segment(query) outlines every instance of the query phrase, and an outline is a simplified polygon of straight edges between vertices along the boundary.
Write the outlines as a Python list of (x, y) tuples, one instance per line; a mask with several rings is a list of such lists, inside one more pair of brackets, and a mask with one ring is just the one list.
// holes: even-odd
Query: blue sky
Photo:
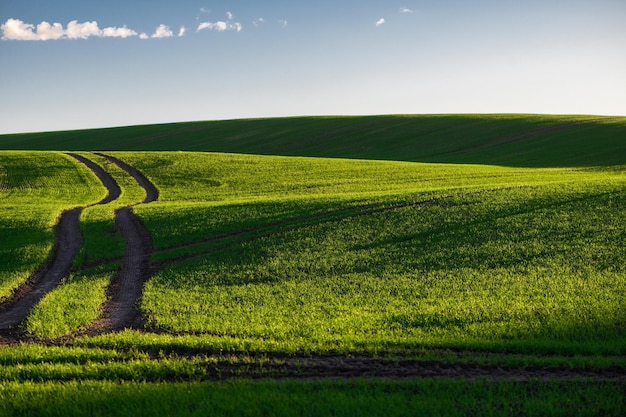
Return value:
[(308, 115), (474, 113), (626, 114), (626, 0), (484, 0), (240, 1), (0, 0), (0, 133), (69, 129), (180, 121)]

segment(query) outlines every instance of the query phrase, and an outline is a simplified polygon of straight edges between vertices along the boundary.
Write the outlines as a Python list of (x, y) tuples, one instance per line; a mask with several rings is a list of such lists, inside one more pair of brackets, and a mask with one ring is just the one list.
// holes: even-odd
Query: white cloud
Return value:
[(149, 39), (149, 36), (145, 33), (141, 33), (139, 36), (139, 38), (145, 40), (145, 39)]
[(207, 9), (203, 7), (201, 7), (200, 10), (200, 12), (208, 14), (210, 13), (210, 9)]
[(406, 8), (401, 8), (400, 11), (401, 14), (410, 14), (414, 12), (412, 9)]
[(63, 39), (86, 39), (93, 36), (100, 37), (119, 37), (124, 38), (137, 35), (137, 32), (124, 26), (120, 28), (116, 27), (108, 27), (102, 30), (98, 26), (96, 21), (80, 23), (75, 20), (68, 23), (65, 30), (62, 24), (58, 23), (51, 24), (44, 21), (36, 26), (25, 23), (17, 19), (8, 19), (5, 23), (0, 26), (3, 32), (2, 40), (37, 40), (41, 41)]
[(101, 36), (101, 32), (96, 21), (91, 22), (79, 23), (75, 20), (68, 23), (66, 32), (68, 39), (86, 39), (91, 36)]
[(261, 26), (260, 25), (265, 22), (265, 19), (261, 17), (256, 19), (252, 22), (255, 27)]
[(202, 30), (213, 30), (221, 32), (221, 31), (234, 30), (240, 32), (244, 27), (238, 22), (233, 23), (229, 22), (219, 21), (217, 22), (203, 22), (198, 26), (197, 31), (198, 32)]
[(8, 19), (5, 23), (0, 26), (0, 29), (2, 29), (3, 33), (2, 39), (9, 40), (37, 40), (37, 35), (33, 31), (34, 26), (31, 24), (27, 24), (17, 19)]
[(288, 24), (287, 20), (285, 20), (281, 19), (280, 21), (279, 19), (279, 23), (283, 28), (287, 26)]
[(180, 37), (184, 36), (184, 35), (186, 31), (186, 30), (185, 26), (181, 26), (181, 28), (180, 28), (178, 33), (178, 37)]
[(378, 20), (375, 25), (377, 26), (375, 27), (379, 27), (385, 23), (385, 19), (383, 18), (382, 18)]
[(55, 23), (51, 25), (47, 22), (44, 21), (37, 25), (37, 34), (38, 40), (54, 40), (59, 39), (63, 37), (65, 33), (63, 27), (60, 23)]
[(204, 22), (200, 23), (196, 31), (197, 32), (204, 30), (211, 30), (220, 31), (234, 30), (240, 32), (243, 28), (242, 24), (238, 22), (232, 22), (234, 15), (230, 11), (226, 13), (228, 19), (226, 22), (222, 21), (212, 22)]
[(204, 22), (200, 23), (197, 29), (197, 31), (206, 30), (215, 30), (219, 31), (221, 30), (225, 30), (226, 24), (225, 22), (214, 22), (216, 23), (210, 22)]
[(173, 37), (174, 35), (173, 33), (168, 26), (164, 24), (160, 24), (155, 31), (155, 33), (150, 37), (153, 38), (158, 38), (156, 39)]
[(101, 36), (106, 37), (114, 37), (125, 38), (135, 36), (137, 36), (137, 32), (124, 26), (122, 28), (112, 27), (103, 28)]

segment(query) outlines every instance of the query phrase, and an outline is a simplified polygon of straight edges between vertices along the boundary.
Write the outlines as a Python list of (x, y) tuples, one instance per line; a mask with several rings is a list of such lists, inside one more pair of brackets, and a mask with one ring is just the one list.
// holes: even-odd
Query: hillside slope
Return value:
[(455, 163), (472, 163), (529, 167), (607, 166), (626, 164), (626, 117), (519, 115), (429, 115), (399, 116), (328, 117), (309, 117), (212, 121), (136, 126), (76, 131), (2, 135), (0, 139), (0, 149), (30, 150), (114, 150), (203, 151), (292, 156), (311, 156)]

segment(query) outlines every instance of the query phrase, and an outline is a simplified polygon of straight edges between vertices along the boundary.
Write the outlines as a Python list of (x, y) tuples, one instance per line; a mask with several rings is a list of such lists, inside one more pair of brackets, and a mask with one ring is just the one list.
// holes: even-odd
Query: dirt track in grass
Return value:
[(121, 191), (114, 179), (99, 166), (91, 161), (79, 155), (68, 153), (67, 155), (82, 163), (92, 170), (107, 189), (107, 195), (101, 200), (94, 204), (63, 211), (59, 217), (54, 227), (55, 241), (48, 261), (43, 265), (26, 281), (14, 290), (11, 296), (0, 305), (0, 335), (15, 337), (19, 326), (26, 317), (31, 309), (48, 293), (57, 286), (62, 279), (69, 274), (74, 259), (80, 249), (81, 241), (81, 235), (79, 219), (83, 209), (94, 205), (106, 204), (120, 197)]
[(626, 383), (626, 368), (619, 366), (601, 367), (582, 367), (539, 365), (513, 365), (454, 361), (422, 360), (407, 357), (391, 358), (364, 356), (321, 355), (301, 356), (272, 357), (261, 360), (248, 360), (241, 363), (214, 363), (201, 366), (204, 373), (203, 380), (220, 380), (232, 378), (312, 379), (327, 378), (387, 378), (391, 379), (404, 378), (449, 378), (473, 380), (477, 379), (531, 381), (536, 379), (607, 381)]
[(107, 300), (102, 307), (102, 316), (94, 322), (85, 330), (84, 334), (98, 334), (134, 327), (140, 319), (137, 307), (141, 297), (144, 282), (150, 278), (151, 274), (149, 262), (152, 251), (152, 241), (150, 233), (133, 212), (132, 207), (139, 204), (146, 204), (157, 200), (159, 194), (157, 189), (139, 170), (112, 156), (100, 153), (95, 153), (105, 158), (127, 172), (146, 191), (146, 198), (141, 202), (115, 210), (115, 226), (118, 232), (123, 236), (125, 245), (125, 252), (120, 270), (117, 272), (107, 290)]
[[(202, 380), (220, 380), (235, 377), (285, 379), (353, 378), (450, 378), (530, 381), (540, 379), (607, 381), (626, 383), (626, 368), (621, 366), (599, 367), (546, 366), (534, 365), (507, 365), (471, 362), (472, 352), (467, 352), (469, 360), (464, 361), (436, 360), (419, 360), (408, 357), (390, 358), (361, 355), (273, 355), (249, 358), (246, 353), (241, 361), (198, 364)], [(108, 300), (103, 306), (103, 316), (81, 334), (95, 334), (115, 331), (127, 327), (141, 327), (137, 307), (144, 283), (151, 275), (150, 258), (152, 247), (150, 234), (134, 214), (131, 205), (115, 211), (115, 223), (117, 230), (124, 237), (126, 249), (121, 268), (108, 289)], [(78, 220), (83, 206), (62, 213), (55, 227), (55, 244), (51, 259), (15, 294), (10, 303), (6, 302), (0, 306), (0, 344), (17, 344), (30, 341), (18, 338), (16, 328), (32, 307), (68, 273), (73, 259), (80, 247), (80, 229)], [(276, 233), (274, 228), (297, 227), (300, 223), (315, 220), (340, 218), (344, 215), (359, 216), (415, 205), (428, 204), (434, 201), (423, 201), (393, 207), (365, 206), (336, 211), (269, 225), (256, 229), (210, 238), (206, 240), (235, 237), (252, 232), (261, 234)], [(96, 204), (105, 204), (118, 198), (121, 192), (112, 177), (96, 164), (77, 155), (68, 154), (93, 170), (108, 190), (108, 195)], [(146, 198), (140, 204), (152, 202), (158, 198), (158, 190), (143, 174), (116, 158), (100, 154), (126, 171), (146, 190)], [(59, 339), (33, 341), (49, 345), (72, 344), (75, 335)], [(174, 352), (167, 353), (181, 357), (201, 357), (212, 352)], [(174, 376), (175, 381), (181, 380), (181, 376)]]
[[(55, 226), (55, 242), (48, 262), (43, 265), (23, 284), (18, 287), (9, 298), (0, 304), (0, 342), (9, 343), (20, 339), (19, 327), (30, 311), (43, 297), (57, 286), (63, 278), (69, 275), (73, 261), (80, 249), (81, 244), (80, 215), (83, 209), (95, 205), (107, 204), (118, 199), (121, 194), (120, 188), (111, 175), (93, 161), (76, 154), (66, 154), (90, 168), (107, 189), (107, 195), (97, 203), (68, 210), (62, 212)], [(141, 296), (143, 284), (150, 276), (149, 260), (152, 246), (150, 233), (134, 214), (131, 205), (115, 210), (115, 225), (118, 232), (123, 236), (125, 243), (125, 253), (121, 267), (107, 289), (107, 300), (102, 307), (103, 316), (87, 328), (87, 333), (98, 333), (114, 331), (132, 326), (138, 317), (137, 304)], [(135, 204), (143, 204), (155, 201), (158, 197), (158, 190), (142, 173), (120, 160), (109, 155), (99, 154), (120, 167), (135, 179), (146, 191), (146, 199)]]

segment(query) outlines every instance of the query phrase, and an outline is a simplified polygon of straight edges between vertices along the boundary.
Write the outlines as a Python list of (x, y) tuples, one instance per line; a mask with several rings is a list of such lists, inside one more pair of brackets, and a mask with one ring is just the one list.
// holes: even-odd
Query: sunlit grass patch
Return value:
[(0, 194), (0, 234), (2, 241), (0, 248), (0, 257), (3, 261), (0, 265), (0, 298), (5, 297), (44, 263), (49, 256), (54, 239), (53, 226), (62, 210), (95, 202), (103, 195), (104, 189), (86, 167), (74, 163), (73, 159), (56, 152), (36, 152), (2, 151), (0, 155), (0, 170), (3, 179)]
[(297, 349), (312, 350), (316, 345), (366, 347), (373, 350), (395, 346), (494, 344), (553, 343), (573, 342), (594, 352), (605, 341), (613, 353), (623, 352), (626, 340), (623, 296), (626, 292), (626, 275), (623, 268), (622, 215), (610, 208), (625, 198), (621, 183), (579, 183), (507, 189), (482, 194), (460, 193), (427, 205), (410, 206), (319, 224), (311, 224), (241, 243), (157, 273), (146, 286), (142, 306), (151, 326), (171, 332), (195, 332), (245, 339), (253, 338), (295, 344)]
[(79, 330), (98, 318), (101, 313), (100, 308), (106, 299), (106, 289), (114, 274), (114, 268), (108, 267), (79, 273), (75, 273), (62, 282), (58, 287), (44, 297), (40, 303), (30, 312), (23, 326), (23, 332), (29, 336), (40, 338), (55, 338)]
[(145, 198), (145, 190), (136, 183), (133, 178), (115, 164), (100, 156), (88, 153), (79, 153), (84, 157), (89, 159), (103, 167), (113, 178), (120, 188), (121, 194), (117, 199), (105, 205), (99, 205), (86, 208), (81, 215), (81, 228), (83, 236), (83, 240), (79, 254), (75, 260), (74, 266), (78, 268), (83, 265), (110, 259), (121, 258), (124, 253), (124, 245), (122, 237), (115, 229), (114, 220), (114, 213), (115, 209), (140, 202)]

